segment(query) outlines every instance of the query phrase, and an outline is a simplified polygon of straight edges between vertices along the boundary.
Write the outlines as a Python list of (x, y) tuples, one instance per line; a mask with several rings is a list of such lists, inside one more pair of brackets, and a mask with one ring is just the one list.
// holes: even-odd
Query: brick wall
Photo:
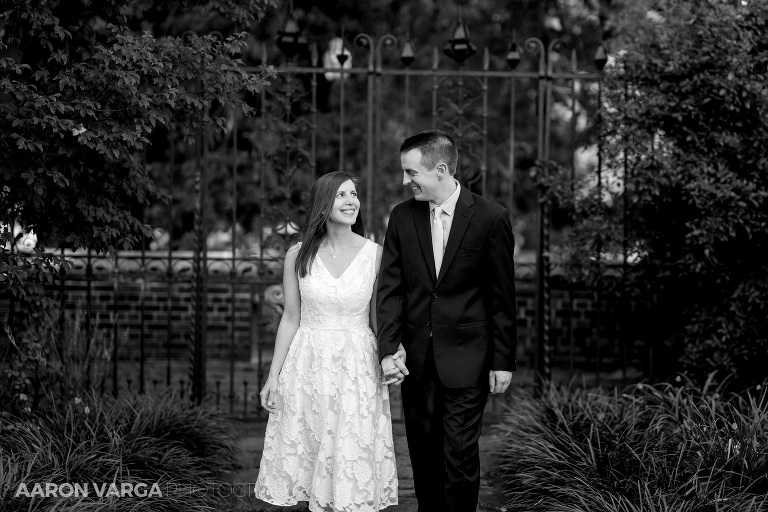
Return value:
[[(62, 300), (65, 310), (71, 314), (76, 310), (90, 314), (99, 330), (110, 340), (117, 336), (119, 358), (138, 360), (143, 342), (145, 359), (162, 359), (169, 353), (172, 359), (186, 359), (189, 353), (191, 297), (190, 280), (97, 279), (90, 282), (74, 277), (49, 289), (52, 297)], [(619, 326), (621, 304), (604, 299), (601, 311), (597, 312), (595, 291), (582, 289), (570, 290), (557, 288), (552, 290), (550, 335), (553, 365), (591, 369), (600, 364), (602, 370), (609, 371), (621, 363), (625, 347), (628, 365), (644, 365), (645, 343), (638, 335), (644, 312), (641, 304), (633, 303), (623, 332)], [(260, 354), (270, 354), (280, 316), (269, 300), (274, 291), (274, 280), (258, 281), (217, 276), (208, 280), (206, 308), (208, 359), (227, 359), (233, 353), (235, 360), (257, 362)], [(522, 367), (534, 365), (536, 325), (535, 288), (530, 280), (518, 280), (517, 288), (518, 359)], [(9, 299), (0, 299), (0, 315), (10, 309)]]

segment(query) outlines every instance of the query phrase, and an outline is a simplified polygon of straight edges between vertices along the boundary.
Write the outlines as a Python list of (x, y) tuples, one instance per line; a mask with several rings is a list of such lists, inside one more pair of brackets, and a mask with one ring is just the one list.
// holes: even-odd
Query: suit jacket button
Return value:
[(431, 327), (431, 321), (427, 321), (426, 324), (427, 327)]
[(435, 292), (432, 296), (433, 299), (437, 299), (437, 295)]

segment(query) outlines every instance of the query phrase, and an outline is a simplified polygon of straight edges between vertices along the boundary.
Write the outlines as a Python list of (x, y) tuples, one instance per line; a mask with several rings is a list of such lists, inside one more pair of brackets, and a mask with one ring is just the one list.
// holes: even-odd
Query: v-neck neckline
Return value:
[(323, 267), (331, 278), (336, 281), (340, 279), (344, 276), (348, 269), (350, 268), (367, 245), (369, 241), (367, 239), (363, 245), (358, 251), (347, 266), (338, 277), (334, 276), (329, 269), (319, 253), (319, 250), (316, 255)]

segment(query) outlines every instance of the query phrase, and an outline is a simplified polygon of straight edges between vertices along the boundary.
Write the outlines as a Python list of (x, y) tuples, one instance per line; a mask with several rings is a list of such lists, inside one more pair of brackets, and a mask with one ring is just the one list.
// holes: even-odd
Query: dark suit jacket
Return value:
[(462, 188), (456, 208), (439, 276), (435, 276), (435, 267), (431, 240), (429, 202), (410, 199), (396, 206), (391, 213), (384, 245), (377, 294), (377, 314), (379, 359), (395, 352), (399, 343), (405, 346), (410, 379), (417, 379), (424, 363), (431, 331), (436, 368), (441, 382), (448, 388), (470, 387), (487, 383), (489, 369), (512, 371), (516, 369), (516, 305), (513, 261), (514, 239), (507, 210), (500, 206)]

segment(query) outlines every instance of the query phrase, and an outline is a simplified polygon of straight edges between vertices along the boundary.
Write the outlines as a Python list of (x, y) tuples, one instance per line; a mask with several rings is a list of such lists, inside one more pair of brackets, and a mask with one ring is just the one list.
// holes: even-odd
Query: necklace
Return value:
[(324, 247), (325, 245), (326, 250), (328, 253), (332, 258), (332, 259), (336, 259), (336, 255), (335, 255), (329, 250), (328, 245), (327, 246), (325, 239), (323, 242)]

